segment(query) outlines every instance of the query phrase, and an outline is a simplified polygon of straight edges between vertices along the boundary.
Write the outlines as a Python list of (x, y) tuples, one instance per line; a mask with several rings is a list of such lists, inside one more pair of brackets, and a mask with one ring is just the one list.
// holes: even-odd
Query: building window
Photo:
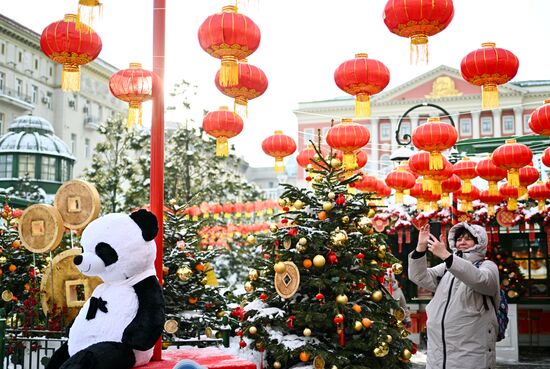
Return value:
[(380, 136), (381, 140), (389, 140), (391, 137), (391, 124), (389, 123), (384, 123), (380, 124)]
[(18, 57), (18, 61), (20, 64), (23, 60), (23, 53), (20, 51), (19, 50)]
[(6, 77), (5, 73), (0, 72), (0, 93), (2, 93), (4, 92), (5, 84), (5, 77)]
[(16, 81), (16, 95), (17, 97), (21, 97), (23, 93), (23, 82), (22, 80), (17, 78)]
[(46, 98), (47, 96), (47, 103), (46, 101), (47, 107), (47, 108), (51, 110), (52, 108), (52, 100), (53, 96), (51, 92), (48, 92)]
[(91, 153), (90, 140), (91, 139), (87, 138), (85, 140), (85, 157), (88, 158), (89, 158)]
[(36, 59), (34, 61), (34, 69), (37, 70), (39, 69), (39, 61), (40, 60)]
[(5, 114), (2, 112), (0, 112), (0, 134), (3, 134), (3, 130), (5, 118)]
[(11, 155), (0, 155), (0, 178), (12, 178), (13, 174), (12, 175), (13, 161), (13, 156)]
[(526, 133), (532, 133), (532, 132), (529, 126), (530, 116), (530, 114), (526, 115), (523, 115), (523, 132)]
[(306, 146), (309, 142), (310, 144), (309, 140), (314, 141), (314, 129), (312, 128), (306, 128), (305, 130), (304, 128), (303, 141)]
[(30, 178), (36, 178), (35, 175), (35, 156), (33, 155), (23, 154), (18, 156), (19, 161), (18, 170), (18, 177), (23, 177), (28, 174)]
[(513, 134), (515, 133), (514, 116), (510, 115), (507, 115), (503, 117), (503, 133), (506, 134)]
[(34, 85), (32, 85), (32, 103), (36, 104), (38, 100), (38, 86)]
[(61, 181), (63, 182), (71, 179), (72, 175), (72, 167), (70, 166), (70, 162), (67, 160), (61, 160)]
[(5, 45), (4, 43), (0, 43), (0, 53), (1, 55), (5, 55)]
[(53, 75), (53, 68), (51, 65), (49, 68), (49, 76), (52, 77)]
[(55, 181), (56, 179), (56, 158), (52, 157), (43, 156), (41, 159), (41, 179), (51, 181)]
[(73, 155), (76, 155), (77, 143), (77, 135), (73, 133), (71, 133), (71, 150)]
[(484, 116), (486, 117), (481, 117), (480, 121), (481, 129), (481, 134), (486, 136), (488, 135), (492, 135), (493, 133), (493, 121), (492, 117)]
[(460, 136), (471, 136), (472, 134), (472, 122), (471, 118), (463, 118), (459, 120), (460, 124)]

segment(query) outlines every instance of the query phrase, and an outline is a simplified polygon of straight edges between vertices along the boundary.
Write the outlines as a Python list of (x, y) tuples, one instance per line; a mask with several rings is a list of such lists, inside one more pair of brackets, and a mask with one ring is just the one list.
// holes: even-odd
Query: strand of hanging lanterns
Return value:
[(336, 84), (340, 89), (349, 94), (355, 96), (355, 116), (360, 117), (369, 117), (371, 113), (370, 97), (382, 91), (388, 84), (390, 80), (390, 73), (387, 67), (381, 61), (369, 58), (367, 53), (357, 53), (355, 58), (344, 62), (334, 71), (334, 79)]
[(84, 24), (76, 28), (76, 14), (66, 14), (63, 20), (53, 22), (44, 29), (41, 35), (40, 42), (40, 46), (45, 55), (55, 62), (63, 65), (61, 86), (63, 91), (80, 91), (80, 66), (89, 63), (97, 58), (102, 48), (101, 38), (92, 28)]
[(207, 134), (216, 138), (216, 156), (223, 157), (227, 157), (229, 152), (228, 139), (236, 136), (242, 132), (244, 125), (242, 118), (237, 114), (231, 111), (229, 111), (227, 106), (221, 106), (217, 111), (209, 112), (203, 119), (202, 127)]
[(216, 78), (220, 86), (226, 87), (238, 85), (240, 77), (238, 63), (239, 61), (248, 57), (259, 47), (261, 36), (260, 29), (250, 18), (245, 15), (238, 13), (237, 6), (231, 5), (223, 7), (221, 13), (214, 14), (206, 18), (199, 28), (198, 35), (200, 47), (210, 55), (221, 60), (221, 68), (219, 74)]
[(357, 124), (350, 118), (342, 118), (341, 123), (331, 127), (327, 133), (326, 142), (332, 149), (343, 151), (342, 163), (344, 170), (356, 170), (358, 166), (356, 153), (359, 149), (368, 144), (370, 137), (370, 131), (363, 125)]
[(283, 173), (284, 169), (283, 158), (292, 154), (296, 151), (296, 144), (294, 140), (289, 136), (283, 134), (282, 130), (276, 130), (272, 136), (270, 136), (263, 140), (262, 145), (262, 149), (266, 154), (275, 158), (275, 172), (279, 173)]
[(497, 192), (492, 194), (490, 190), (485, 190), (481, 192), (479, 197), (480, 201), (488, 205), (487, 212), (489, 216), (494, 216), (495, 214), (495, 206), (505, 201), (506, 200), (504, 196), (499, 192), (497, 187)]
[(528, 189), (528, 194), (531, 199), (535, 200), (538, 204), (538, 208), (539, 212), (543, 212), (545, 209), (546, 201), (550, 196), (550, 189), (542, 181), (538, 181)]
[(497, 48), (495, 43), (491, 42), (487, 42), (482, 44), (480, 49), (475, 50), (466, 55), (461, 62), (461, 72), (463, 79), (473, 85), (482, 87), (482, 109), (485, 110), (497, 108), (499, 105), (499, 95), (497, 86), (509, 82), (517, 73), (519, 66), (519, 60), (511, 51), (501, 48)]
[(428, 64), (428, 37), (433, 36), (441, 32), (449, 25), (453, 18), (454, 14), (454, 8), (452, 0), (433, 0), (429, 1), (417, 0), (388, 0), (385, 6), (383, 14), (383, 20), (389, 31), (401, 37), (410, 38), (410, 63), (412, 64), (414, 59), (417, 64), (424, 62)]
[(153, 72), (143, 69), (141, 63), (130, 63), (128, 69), (119, 70), (110, 77), (109, 86), (111, 93), (117, 98), (128, 103), (129, 107), (127, 122), (128, 129), (135, 125), (142, 126), (142, 103), (153, 99), (153, 85), (155, 78)]

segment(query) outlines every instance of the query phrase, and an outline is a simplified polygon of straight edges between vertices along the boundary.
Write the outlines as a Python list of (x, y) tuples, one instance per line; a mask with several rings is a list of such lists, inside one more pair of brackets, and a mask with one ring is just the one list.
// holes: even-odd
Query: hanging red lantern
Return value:
[(442, 186), (442, 182), (450, 178), (454, 173), (454, 169), (453, 165), (449, 161), (444, 158), (444, 168), (440, 170), (434, 171), (432, 173), (429, 177), (432, 182), (432, 191), (434, 195), (442, 195), (443, 191)]
[(365, 192), (369, 192), (376, 193), (378, 190), (379, 183), (377, 178), (373, 176), (362, 173), (362, 175), (360, 179), (355, 182), (355, 188), (361, 191)]
[(385, 6), (383, 16), (384, 21), (389, 31), (402, 37), (410, 38), (410, 61), (412, 65), (413, 59), (417, 62), (423, 62), (428, 63), (428, 37), (433, 36), (444, 30), (450, 23), (454, 15), (454, 9), (452, 0), (434, 0), (430, 1), (416, 0), (389, 0)]
[(496, 166), (493, 162), (490, 155), (489, 157), (478, 162), (476, 166), (476, 171), (477, 175), (488, 182), (488, 188), (489, 194), (496, 197), (499, 193), (497, 182), (505, 178), (507, 173), (505, 169)]
[[(296, 158), (297, 163), (303, 168), (307, 170), (310, 165), (311, 168), (319, 170), (321, 168), (318, 163), (321, 162), (319, 155), (312, 144), (308, 144), (304, 150), (300, 151)], [(321, 149), (321, 153), (324, 157), (324, 153)]]
[(541, 155), (541, 160), (544, 165), (548, 167), (550, 167), (550, 147), (544, 150), (542, 156)]
[(466, 212), (473, 211), (473, 206), (472, 202), (475, 200), (479, 200), (480, 190), (476, 186), (472, 185), (469, 192), (465, 192), (461, 189), (457, 190), (454, 194), (457, 199), (461, 201), (461, 211)]
[(261, 34), (258, 26), (248, 17), (237, 12), (237, 7), (232, 5), (222, 7), (222, 12), (211, 15), (199, 26), (198, 37), (201, 48), (210, 55), (221, 60), (221, 68), (216, 77), (216, 83), (223, 87), (238, 86), (241, 76), (237, 62), (250, 56), (258, 47), (261, 39)]
[(227, 106), (222, 106), (216, 111), (210, 112), (204, 117), (202, 127), (206, 133), (216, 138), (216, 156), (227, 157), (229, 152), (228, 139), (236, 136), (242, 132), (244, 125), (242, 118), (237, 114), (228, 110)]
[(529, 197), (534, 200), (538, 202), (538, 208), (539, 212), (543, 212), (545, 210), (546, 200), (550, 198), (550, 189), (546, 186), (544, 182), (539, 181), (528, 189), (528, 193)]
[(520, 184), (519, 179), (519, 169), (529, 164), (532, 160), (533, 155), (529, 147), (523, 144), (517, 143), (515, 139), (507, 139), (504, 144), (495, 149), (492, 155), (492, 160), (495, 165), (502, 168), (507, 169), (507, 180), (510, 185), (517, 188)]
[(366, 53), (355, 54), (355, 58), (344, 62), (334, 71), (334, 78), (337, 86), (343, 91), (356, 97), (355, 106), (355, 115), (358, 117), (366, 117), (370, 116), (370, 96), (381, 92), (388, 84), (390, 80), (390, 74), (388, 68), (380, 61), (373, 59), (369, 59)]
[(220, 71), (217, 72), (215, 80), (216, 86), (221, 93), (234, 99), (234, 111), (240, 115), (247, 117), (248, 115), (248, 101), (262, 95), (266, 90), (268, 86), (268, 81), (266, 76), (260, 68), (247, 63), (248, 61), (244, 60), (238, 63), (238, 70), (239, 80), (237, 84), (230, 86), (222, 86), (219, 82), (219, 77)]
[(441, 194), (441, 180), (449, 178), (453, 173), (453, 166), (443, 157), (441, 157), (443, 165), (443, 168), (436, 170), (431, 168), (430, 163), (430, 154), (425, 151), (421, 151), (412, 155), (409, 159), (408, 166), (415, 174), (423, 176), (423, 190), (431, 192), (435, 194)]
[(379, 197), (382, 199), (389, 197), (391, 194), (391, 188), (383, 181), (379, 179), (377, 181), (377, 189), (376, 191)]
[(495, 211), (494, 206), (499, 204), (505, 201), (505, 199), (503, 195), (502, 195), (498, 192), (496, 194), (491, 194), (489, 190), (485, 190), (480, 193), (480, 201), (488, 205), (487, 212), (489, 216), (493, 216), (495, 215)]
[(342, 151), (343, 155), (342, 163), (345, 170), (355, 170), (358, 166), (355, 152), (364, 146), (367, 145), (370, 139), (370, 133), (366, 127), (353, 122), (351, 118), (343, 118), (340, 124), (338, 124), (330, 128), (327, 134), (326, 139), (327, 144), (334, 149)]
[(466, 193), (470, 192), (471, 186), (472, 188), (471, 180), (477, 177), (476, 166), (475, 162), (471, 161), (469, 157), (463, 157), (463, 159), (458, 162), (454, 164), (454, 174), (460, 177), (463, 182), (461, 189), (462, 193), (466, 194)]
[[(363, 150), (358, 150), (355, 154), (356, 158), (357, 166), (356, 170), (364, 167), (368, 161), (368, 154)], [(343, 161), (343, 155), (344, 155), (342, 151), (337, 151), (336, 156), (337, 160)]]
[(461, 187), (461, 182), (460, 178), (455, 173), (447, 179), (441, 182), (442, 193), (441, 200), (441, 207), (450, 207), (450, 199), (449, 194), (458, 191)]
[(441, 122), (439, 117), (429, 117), (427, 123), (419, 126), (413, 131), (412, 138), (413, 145), (420, 150), (426, 151), (430, 153), (429, 160), (429, 168), (435, 170), (439, 170), (444, 168), (442, 152), (454, 146), (458, 137), (457, 129), (452, 125), (447, 123)]
[(290, 155), (294, 153), (296, 149), (296, 145), (293, 139), (288, 136), (283, 134), (281, 130), (278, 130), (273, 133), (275, 134), (263, 140), (262, 145), (262, 149), (266, 154), (275, 158), (275, 171), (280, 173), (284, 172), (283, 158)]
[(497, 86), (509, 82), (517, 73), (519, 66), (519, 60), (513, 53), (505, 49), (497, 48), (495, 43), (489, 42), (481, 44), (482, 48), (475, 50), (464, 57), (461, 62), (461, 72), (463, 79), (472, 84), (478, 86), (482, 86), (482, 110), (498, 108), (499, 104), (499, 99)]
[(140, 63), (130, 63), (129, 69), (120, 70), (111, 76), (109, 82), (109, 87), (111, 92), (116, 98), (129, 103), (129, 109), (127, 123), (129, 128), (136, 124), (142, 127), (142, 103), (152, 99), (153, 95), (153, 81), (154, 79), (153, 72), (142, 69)]
[(102, 43), (100, 37), (93, 29), (86, 25), (76, 28), (76, 15), (72, 14), (66, 14), (63, 20), (52, 23), (43, 30), (40, 40), (40, 46), (45, 55), (55, 62), (63, 65), (62, 79), (61, 86), (63, 91), (80, 91), (80, 66), (88, 63), (96, 59), (102, 48)]
[[(427, 195), (431, 195), (431, 192), (427, 191), (423, 189), (423, 183), (424, 179), (422, 178), (417, 178), (413, 187), (411, 187), (409, 191), (409, 195), (417, 200), (416, 208), (420, 211), (428, 210), (425, 205), (426, 198), (430, 196)], [(428, 198), (428, 202), (429, 204), (429, 200)]]
[(540, 175), (538, 169), (534, 168), (532, 162), (526, 166), (519, 169), (519, 175), (520, 187), (518, 188), (519, 192), (519, 198), (523, 197), (527, 192), (527, 187), (534, 183), (539, 179)]
[(386, 177), (385, 181), (388, 186), (396, 190), (395, 199), (396, 204), (403, 204), (403, 191), (407, 190), (413, 187), (415, 184), (416, 179), (412, 174), (402, 167), (400, 166), (395, 170), (391, 171)]
[(517, 200), (519, 196), (519, 192), (517, 187), (512, 185), (508, 183), (505, 183), (500, 186), (499, 191), (502, 196), (507, 200), (507, 209), (511, 211), (515, 211), (517, 208)]
[(532, 131), (537, 134), (545, 136), (550, 136), (550, 99), (546, 99), (543, 106), (538, 107), (530, 116), (529, 122), (529, 126)]

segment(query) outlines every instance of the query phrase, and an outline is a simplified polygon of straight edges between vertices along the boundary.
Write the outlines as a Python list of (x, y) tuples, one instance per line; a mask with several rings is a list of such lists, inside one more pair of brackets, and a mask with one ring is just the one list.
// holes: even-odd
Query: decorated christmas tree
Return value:
[(287, 185), (279, 203), (284, 208), (279, 218), (283, 226), (271, 225), (270, 234), (257, 236), (257, 242), (263, 248), (264, 256), (250, 273), (245, 287), (249, 294), (247, 298), (250, 302), (244, 307), (243, 324), (238, 334), (242, 337), (240, 344), (267, 354), (267, 363), (270, 368), (292, 368), (308, 363), (316, 368), (406, 368), (414, 348), (403, 325), (404, 313), (383, 284), (385, 275), (390, 267), (396, 275), (402, 272), (402, 264), (390, 253), (384, 235), (373, 231), (371, 220), (376, 211), (375, 200), (369, 193), (354, 192), (353, 186), (358, 177), (342, 169), (339, 159), (322, 158), (318, 151), (316, 169), (310, 168), (309, 178), (312, 182), (312, 189), (302, 189)]

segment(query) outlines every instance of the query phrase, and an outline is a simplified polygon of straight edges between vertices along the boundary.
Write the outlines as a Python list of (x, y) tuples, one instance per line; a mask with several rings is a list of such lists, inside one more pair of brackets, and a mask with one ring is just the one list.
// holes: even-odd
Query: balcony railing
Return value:
[(24, 94), (14, 89), (6, 88), (8, 87), (4, 87), (0, 89), (0, 96), (6, 96), (19, 100), (28, 104), (34, 104), (32, 101), (32, 97), (33, 96)]

